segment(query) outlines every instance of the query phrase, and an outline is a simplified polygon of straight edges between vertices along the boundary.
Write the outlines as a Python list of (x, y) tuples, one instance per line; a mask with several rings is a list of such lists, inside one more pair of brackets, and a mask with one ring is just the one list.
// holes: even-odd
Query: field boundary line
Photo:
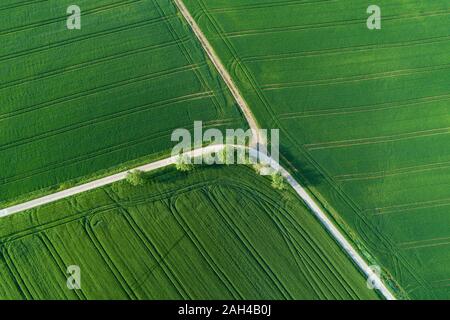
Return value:
[[(250, 29), (249, 30), (233, 31), (225, 33), (224, 36), (231, 38), (250, 36), (288, 32), (300, 30), (318, 29), (325, 28), (347, 26), (365, 22), (365, 19), (352, 19), (348, 20), (344, 20), (327, 22), (311, 24), (302, 25), (286, 26), (282, 26), (270, 28)], [(444, 15), (449, 15), (450, 11), (446, 10), (438, 10), (417, 15), (411, 14), (387, 16), (383, 18), (386, 21), (396, 21), (412, 19), (417, 19), (425, 17), (432, 17)]]
[[(252, 148), (248, 148), (250, 152), (258, 155), (262, 161), (268, 163), (274, 169), (280, 172), (290, 185), (327, 230), (363, 273), (366, 277), (372, 281), (375, 286), (387, 300), (396, 300), (395, 296), (389, 290), (382, 281), (379, 275), (375, 274), (372, 269), (353, 247), (350, 243), (329, 218), (327, 214), (320, 208), (306, 190), (293, 177), (288, 171), (270, 157)], [(204, 34), (193, 18), (182, 0), (173, 0), (173, 1), (190, 27), (200, 42), (204, 50), (229, 88), (245, 117), (251, 129), (254, 133), (258, 132), (259, 127), (249, 107), (229, 74), (218, 57)], [(261, 140), (257, 135), (257, 143), (265, 144), (265, 141)]]
[(201, 44), (203, 49), (228, 87), (235, 100), (238, 104), (250, 128), (256, 136), (258, 142), (263, 142), (263, 141), (258, 132), (259, 127), (252, 112), (247, 103), (240, 93), (240, 91), (234, 83), (230, 75), (220, 60), (209, 42), (200, 29), (183, 2), (179, 0), (174, 0), (174, 2), (184, 18)]
[(450, 64), (443, 64), (441, 65), (429, 66), (406, 69), (402, 69), (383, 72), (347, 76), (335, 78), (330, 78), (313, 80), (309, 80), (287, 83), (269, 83), (260, 85), (263, 91), (271, 91), (296, 88), (312, 87), (333, 85), (338, 84), (342, 84), (375, 80), (379, 80), (409, 76), (436, 71), (441, 71), (450, 68)]

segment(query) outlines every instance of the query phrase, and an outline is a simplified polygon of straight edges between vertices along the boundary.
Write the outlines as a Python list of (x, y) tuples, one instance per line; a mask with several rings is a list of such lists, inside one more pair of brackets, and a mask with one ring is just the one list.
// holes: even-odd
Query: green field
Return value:
[(450, 54), (450, 5), (448, 0), (423, 1), (403, 0), (381, 0), (374, 3), (382, 9), (382, 30), (369, 30), (366, 26), (368, 2), (355, 0), (237, 0), (232, 2), (223, 0), (185, 0), (187, 5), (235, 80), (260, 124), (266, 128), (280, 128), (283, 160), (321, 202), (371, 262), (377, 263), (400, 284), (399, 297), (422, 298), (450, 298)]
[[(310, 213), (302, 205), (293, 191), (276, 191), (271, 187), (269, 179), (256, 175), (252, 169), (244, 166), (216, 167), (199, 168), (188, 174), (179, 173), (172, 168), (153, 173), (147, 177), (148, 183), (141, 187), (132, 187), (125, 181), (36, 209), (14, 215), (1, 220), (0, 229), (0, 299), (39, 299), (217, 299), (377, 299), (375, 291), (367, 289), (365, 279)], [(66, 268), (70, 265), (79, 265), (81, 272), (81, 290), (68, 290), (66, 286)]]
[(81, 30), (67, 30), (66, 25), (66, 10), (74, 1), (64, 0), (30, 1), (1, 0), (0, 8), (0, 207), (18, 199), (36, 196), (46, 189), (64, 186), (132, 164), (167, 156), (173, 146), (169, 136), (174, 128), (192, 128), (194, 120), (203, 120), (206, 127), (229, 128), (244, 127), (241, 115), (215, 70), (207, 63), (200, 45), (169, 0), (82, 0), (75, 2), (82, 9)]

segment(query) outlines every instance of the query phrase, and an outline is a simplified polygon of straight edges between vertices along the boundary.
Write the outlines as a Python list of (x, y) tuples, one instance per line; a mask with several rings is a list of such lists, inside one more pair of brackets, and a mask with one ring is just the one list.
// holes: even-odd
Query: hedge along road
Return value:
[[(377, 287), (384, 297), (389, 300), (395, 300), (396, 298), (384, 284), (379, 276), (369, 266), (366, 262), (352, 246), (343, 235), (335, 226), (325, 213), (316, 203), (301, 185), (290, 175), (288, 171), (283, 168), (277, 163), (270, 161), (272, 168), (281, 172), (291, 186), (297, 193), (330, 233), (373, 284), (376, 289)], [(259, 134), (258, 125), (248, 105), (229, 74), (200, 28), (197, 24), (182, 0), (173, 0), (176, 5), (198, 39), (205, 51), (232, 93), (247, 121), (256, 138), (253, 144), (258, 143), (266, 145), (266, 141), (262, 140)]]

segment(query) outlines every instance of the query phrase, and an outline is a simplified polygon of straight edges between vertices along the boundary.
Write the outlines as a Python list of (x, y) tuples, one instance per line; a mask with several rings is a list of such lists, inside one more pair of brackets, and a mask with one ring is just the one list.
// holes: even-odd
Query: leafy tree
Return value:
[(183, 172), (187, 172), (193, 170), (193, 164), (191, 163), (191, 159), (187, 156), (182, 156), (180, 155), (177, 160), (176, 163), (176, 169), (179, 171)]
[(140, 186), (144, 185), (146, 181), (144, 172), (139, 170), (135, 170), (131, 171), (127, 174), (126, 181), (133, 186)]
[(256, 173), (262, 175), (268, 175), (273, 172), (273, 170), (270, 166), (270, 165), (264, 162), (257, 162), (252, 165)]
[(272, 184), (272, 187), (279, 190), (283, 190), (286, 189), (286, 183), (284, 178), (281, 174), (280, 172), (276, 172), (271, 175), (272, 181), (271, 186)]
[(71, 183), (67, 182), (60, 184), (58, 188), (58, 191), (62, 191), (70, 188), (73, 186)]

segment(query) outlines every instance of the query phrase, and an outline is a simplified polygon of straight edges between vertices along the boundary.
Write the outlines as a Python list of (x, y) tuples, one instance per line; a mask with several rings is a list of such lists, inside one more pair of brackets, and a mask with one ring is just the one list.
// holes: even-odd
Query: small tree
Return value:
[(271, 175), (272, 169), (269, 164), (262, 162), (256, 162), (258, 163), (254, 163), (252, 166), (256, 173), (260, 175)]
[(144, 185), (146, 181), (145, 178), (145, 173), (142, 171), (138, 170), (135, 170), (128, 172), (126, 179), (127, 182), (133, 186), (140, 186)]
[(281, 174), (280, 172), (275, 172), (271, 175), (272, 181), (272, 183), (271, 184), (273, 188), (280, 190), (284, 190), (286, 187), (286, 183), (284, 178)]
[(185, 156), (180, 155), (177, 160), (175, 165), (177, 170), (183, 172), (187, 172), (193, 170), (193, 165), (189, 157), (185, 155)]
[(63, 182), (65, 183), (60, 184), (58, 188), (58, 191), (62, 191), (70, 188), (73, 186), (68, 182)]

